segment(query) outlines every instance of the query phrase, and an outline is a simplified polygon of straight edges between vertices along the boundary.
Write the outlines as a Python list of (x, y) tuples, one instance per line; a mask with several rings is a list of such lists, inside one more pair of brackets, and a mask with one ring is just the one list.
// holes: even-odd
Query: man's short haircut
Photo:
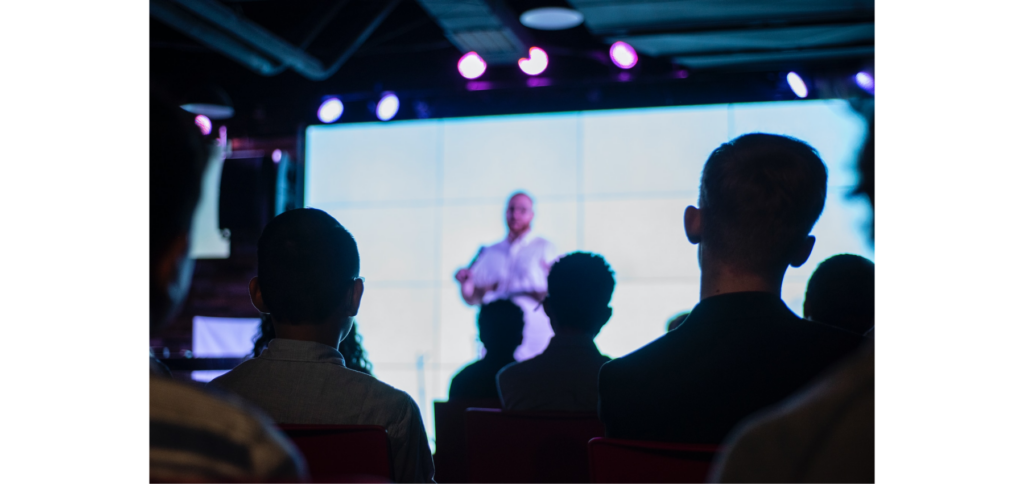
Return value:
[(166, 100), (154, 95), (150, 99), (149, 187), (150, 191), (149, 205), (150, 265), (154, 267), (176, 238), (190, 232), (193, 217), (201, 191), (202, 177), (208, 162), (209, 152), (199, 131), (186, 112)]
[(506, 207), (511, 201), (511, 200), (517, 196), (523, 196), (527, 197), (533, 204), (534, 200), (533, 198), (529, 193), (519, 190), (521, 191), (516, 191), (511, 194), (506, 201)]
[(815, 149), (800, 140), (780, 135), (754, 133), (744, 135), (722, 145), (711, 154), (704, 167), (700, 186), (699, 203), (702, 213), (702, 243), (711, 248), (715, 258), (745, 270), (758, 271), (772, 270), (784, 263), (810, 232), (823, 210), (826, 196), (827, 170)]
[(266, 226), (258, 242), (257, 256), (259, 284), (265, 304), (277, 322), (288, 324), (316, 324), (324, 322), (340, 307), (359, 272), (359, 257), (356, 242), (350, 233), (335, 219), (319, 209), (302, 208), (281, 213)]
[(480, 309), (477, 320), (480, 340), (489, 351), (512, 351), (522, 343), (522, 336), (524, 325), (524, 313), (520, 307), (508, 299), (500, 299), (483, 305)]
[(820, 264), (816, 269), (808, 282), (804, 305), (804, 316), (815, 321), (846, 329), (857, 334), (863, 334), (874, 325), (874, 263), (860, 255), (842, 254), (831, 257)]
[(615, 285), (614, 273), (603, 257), (597, 254), (585, 252), (574, 252), (559, 259), (552, 267), (548, 276), (548, 307), (556, 315), (561, 326), (588, 331), (598, 330), (605, 321), (599, 320), (600, 310), (608, 307)]

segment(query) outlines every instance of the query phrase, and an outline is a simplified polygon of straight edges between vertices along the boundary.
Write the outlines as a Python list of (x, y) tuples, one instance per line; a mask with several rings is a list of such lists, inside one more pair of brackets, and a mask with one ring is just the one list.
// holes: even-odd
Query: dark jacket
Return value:
[(860, 336), (829, 326), (801, 319), (791, 312), (778, 297), (767, 293), (747, 292), (719, 295), (701, 301), (679, 327), (633, 353), (605, 364), (599, 375), (600, 415), (609, 437), (615, 438), (707, 444), (720, 444), (733, 427), (745, 417), (794, 393), (819, 373), (855, 349), (861, 341)]

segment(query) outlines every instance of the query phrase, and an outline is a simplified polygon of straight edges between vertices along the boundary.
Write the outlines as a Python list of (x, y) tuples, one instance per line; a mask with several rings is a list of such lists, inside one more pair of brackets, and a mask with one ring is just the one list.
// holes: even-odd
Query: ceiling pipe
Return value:
[(254, 71), (265, 76), (272, 76), (284, 71), (285, 65), (276, 65), (268, 59), (215, 28), (179, 9), (168, 0), (150, 0), (150, 14), (167, 25), (196, 40), (216, 50), (242, 64)]
[[(317, 81), (327, 79), (337, 72), (340, 68), (362, 45), (398, 4), (402, 0), (390, 0), (336, 60), (325, 68), (319, 60), (256, 24), (239, 16), (223, 5), (212, 0), (173, 0), (178, 4), (219, 27), (247, 42), (309, 79)], [(215, 41), (211, 46), (223, 52), (222, 45)], [(160, 0), (151, 0), (151, 4)]]

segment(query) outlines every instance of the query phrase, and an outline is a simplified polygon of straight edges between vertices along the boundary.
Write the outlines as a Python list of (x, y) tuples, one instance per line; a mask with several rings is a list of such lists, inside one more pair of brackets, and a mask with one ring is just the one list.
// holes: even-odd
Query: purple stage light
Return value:
[(802, 78), (795, 72), (789, 72), (786, 77), (788, 83), (794, 93), (800, 98), (806, 98), (808, 95), (808, 89)]
[(629, 69), (635, 66), (638, 61), (638, 57), (633, 47), (627, 43), (622, 41), (618, 41), (612, 44), (609, 52), (612, 62), (618, 67), (624, 69)]
[(376, 109), (376, 116), (382, 121), (389, 121), (396, 115), (400, 105), (398, 97), (394, 93), (386, 92), (384, 94), (377, 104)]
[(344, 106), (340, 99), (332, 97), (325, 100), (319, 107), (317, 114), (319, 120), (324, 123), (332, 123), (338, 120), (341, 116), (344, 110)]
[(860, 71), (855, 76), (855, 80), (858, 86), (867, 92), (873, 95), (875, 87), (875, 82), (873, 76), (869, 73), (864, 71)]
[(205, 115), (200, 114), (195, 117), (195, 123), (199, 128), (203, 136), (209, 135), (212, 131), (212, 123), (210, 119)]
[(530, 58), (520, 58), (518, 64), (521, 70), (528, 75), (533, 76), (541, 74), (548, 67), (548, 56), (545, 51), (538, 47), (530, 47), (529, 52)]
[(485, 73), (487, 65), (483, 58), (476, 52), (472, 51), (463, 55), (459, 60), (457, 66), (460, 73), (465, 79), (476, 79)]
[(276, 163), (280, 162), (282, 158), (282, 151), (279, 149), (275, 149), (272, 153), (272, 161)]

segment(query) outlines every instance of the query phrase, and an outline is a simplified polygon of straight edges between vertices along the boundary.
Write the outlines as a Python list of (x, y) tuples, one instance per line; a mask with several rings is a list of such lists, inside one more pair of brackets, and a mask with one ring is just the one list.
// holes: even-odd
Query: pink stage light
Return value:
[(276, 163), (280, 162), (282, 158), (282, 151), (279, 149), (275, 149), (272, 153), (272, 161)]
[(195, 116), (195, 123), (199, 128), (203, 136), (209, 135), (212, 131), (212, 123), (210, 119), (205, 115), (199, 115)]
[(472, 51), (463, 55), (459, 60), (457, 66), (460, 73), (465, 79), (476, 79), (485, 73), (487, 65), (483, 58), (476, 52)]
[(541, 74), (548, 67), (548, 56), (545, 51), (538, 47), (531, 47), (529, 50), (530, 59), (524, 58), (520, 58), (518, 64), (521, 70), (528, 75), (533, 76)]
[(875, 87), (875, 82), (873, 76), (869, 73), (864, 71), (860, 71), (855, 76), (855, 81), (857, 85), (867, 92), (873, 95)]
[(629, 69), (635, 66), (638, 61), (638, 57), (633, 47), (627, 43), (622, 41), (618, 41), (612, 44), (609, 52), (611, 59), (616, 66), (623, 69)]
[(389, 121), (396, 115), (400, 105), (398, 97), (393, 92), (385, 92), (377, 104), (376, 109), (376, 114), (379, 120), (384, 121)]

